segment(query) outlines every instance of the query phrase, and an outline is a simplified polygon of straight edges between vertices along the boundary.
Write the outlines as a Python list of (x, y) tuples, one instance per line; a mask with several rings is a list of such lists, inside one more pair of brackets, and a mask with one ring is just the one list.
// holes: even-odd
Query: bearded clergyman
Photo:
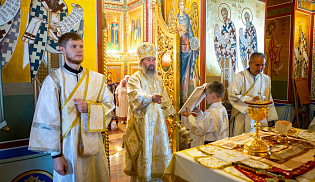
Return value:
[(156, 63), (156, 50), (155, 45), (147, 42), (140, 45), (137, 50), (138, 57), (140, 58), (140, 64), (141, 70), (133, 74), (129, 79), (127, 88), (127, 92), (129, 100), (129, 111), (128, 124), (124, 138), (124, 146), (126, 147), (125, 162), (125, 174), (132, 176), (130, 181), (149, 181), (151, 180), (160, 181), (164, 171), (171, 158), (171, 151), (169, 143), (167, 126), (166, 125), (166, 118), (176, 113), (175, 112), (164, 85), (162, 79), (157, 75), (155, 67)]

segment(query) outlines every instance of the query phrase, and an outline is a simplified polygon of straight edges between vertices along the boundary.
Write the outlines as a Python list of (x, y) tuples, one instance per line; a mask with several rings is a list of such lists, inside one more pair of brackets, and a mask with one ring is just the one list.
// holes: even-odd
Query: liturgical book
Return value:
[(201, 86), (197, 87), (196, 87), (184, 104), (181, 109), (180, 109), (178, 113), (181, 113), (185, 111), (187, 107), (191, 113), (193, 109), (200, 104), (200, 102), (204, 99), (206, 95), (205, 93), (206, 83)]

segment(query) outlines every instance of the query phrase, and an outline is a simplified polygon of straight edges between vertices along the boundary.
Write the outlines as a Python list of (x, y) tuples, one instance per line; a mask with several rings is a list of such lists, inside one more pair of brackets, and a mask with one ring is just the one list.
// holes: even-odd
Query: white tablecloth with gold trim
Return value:
[[(229, 156), (235, 157), (227, 160), (232, 161), (232, 162), (239, 161), (244, 164), (248, 164), (253, 165), (253, 167), (263, 168), (267, 165), (271, 165), (262, 162), (257, 158), (253, 157), (247, 158), (246, 155), (231, 153), (232, 150), (226, 151), (228, 150), (221, 147), (208, 145), (198, 147), (177, 152), (174, 153), (170, 162), (166, 170), (163, 177), (163, 181), (175, 182), (188, 181), (194, 182), (213, 181), (219, 182), (234, 181), (252, 181), (252, 180), (232, 166), (226, 160), (227, 152)], [(296, 178), (299, 181), (310, 181), (315, 180), (315, 168), (310, 171)], [(307, 131), (302, 130), (300, 134), (295, 136), (306, 139), (313, 142), (315, 141), (315, 133), (311, 133)], [(254, 133), (248, 133), (240, 136), (237, 142), (241, 144), (246, 142), (253, 134)], [(225, 140), (228, 141), (236, 141), (235, 137)]]

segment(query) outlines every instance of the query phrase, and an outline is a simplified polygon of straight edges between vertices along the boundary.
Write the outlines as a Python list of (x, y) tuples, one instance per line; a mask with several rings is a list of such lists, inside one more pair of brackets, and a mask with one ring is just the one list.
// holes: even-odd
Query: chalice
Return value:
[(247, 111), (251, 119), (255, 120), (255, 125), (254, 123), (255, 129), (255, 134), (252, 139), (251, 139), (244, 144), (244, 147), (243, 152), (246, 154), (263, 157), (266, 157), (270, 155), (270, 149), (268, 145), (263, 141), (261, 139), (259, 133), (259, 129), (261, 125), (260, 122), (267, 117), (268, 113), (268, 105), (272, 103), (271, 101), (264, 101), (261, 100), (257, 101), (253, 101), (251, 102), (245, 101), (246, 104), (248, 104)]

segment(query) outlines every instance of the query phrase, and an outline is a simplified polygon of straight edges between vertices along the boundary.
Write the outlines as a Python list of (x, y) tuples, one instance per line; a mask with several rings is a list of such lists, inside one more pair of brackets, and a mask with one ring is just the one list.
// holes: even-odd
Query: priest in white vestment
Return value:
[(102, 140), (101, 131), (105, 131), (106, 127), (110, 120), (111, 111), (114, 109), (113, 96), (105, 83), (105, 76), (81, 67), (81, 63), (83, 60), (83, 42), (81, 36), (75, 33), (66, 33), (61, 36), (59, 40), (60, 49), (65, 58), (65, 65), (48, 75), (45, 80), (41, 89), (36, 108), (32, 125), (29, 143), (29, 150), (47, 152), (51, 153), (54, 163), (54, 169), (53, 180), (63, 182), (88, 182), (110, 181), (107, 158)]
[(130, 181), (161, 181), (162, 176), (172, 156), (170, 146), (169, 144), (168, 131), (166, 124), (166, 118), (176, 113), (174, 109), (167, 93), (162, 79), (157, 74), (155, 69), (156, 51), (155, 46), (151, 43), (146, 42), (141, 44), (138, 48), (137, 53), (140, 60), (140, 64), (141, 70), (136, 72), (129, 79), (127, 89), (129, 101), (129, 112), (127, 128), (123, 139), (126, 150), (125, 157), (125, 164), (126, 164), (124, 172), (128, 175), (132, 176)]
[[(249, 68), (236, 74), (231, 83), (228, 89), (228, 98), (232, 106), (233, 106), (231, 115), (230, 126), (230, 137), (239, 135), (243, 133), (253, 132), (255, 129), (254, 125), (255, 121), (250, 118), (247, 112), (247, 104), (243, 101), (250, 101), (262, 99), (265, 100), (273, 101), (271, 94), (271, 82), (270, 77), (262, 73), (265, 66), (266, 59), (265, 55), (261, 53), (256, 52), (251, 55), (249, 63)], [(274, 104), (271, 104), (268, 106), (269, 110), (267, 118), (261, 121), (261, 127), (265, 127), (269, 125), (267, 121), (277, 120), (278, 118), (276, 110)]]

